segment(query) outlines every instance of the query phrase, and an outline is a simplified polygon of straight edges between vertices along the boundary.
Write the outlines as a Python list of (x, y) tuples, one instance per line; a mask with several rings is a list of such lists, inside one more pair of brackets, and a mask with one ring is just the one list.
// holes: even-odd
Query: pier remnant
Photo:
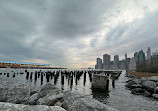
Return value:
[(107, 87), (109, 80), (109, 76), (100, 74), (101, 75), (97, 74), (95, 74), (93, 75), (92, 84), (92, 89), (100, 90), (104, 91), (108, 90)]

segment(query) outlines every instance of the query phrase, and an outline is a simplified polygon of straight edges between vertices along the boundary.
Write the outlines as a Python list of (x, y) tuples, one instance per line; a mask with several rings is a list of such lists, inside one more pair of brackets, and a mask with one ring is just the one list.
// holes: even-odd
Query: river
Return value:
[[(84, 94), (89, 95), (89, 96), (102, 102), (107, 105), (119, 110), (120, 111), (158, 111), (158, 101), (154, 99), (138, 95), (134, 95), (130, 93), (130, 89), (129, 91), (125, 86), (125, 81), (126, 81), (130, 78), (125, 77), (125, 71), (123, 71), (119, 78), (116, 80), (115, 81), (115, 87), (112, 86), (112, 81), (110, 78), (109, 85), (109, 91), (104, 93), (96, 92), (97, 91), (94, 92), (91, 88), (91, 82), (89, 77), (87, 73), (85, 81), (84, 80), (83, 74), (77, 82), (77, 84), (75, 80), (73, 80), (71, 84), (65, 76), (64, 80), (64, 84), (62, 85), (61, 81), (61, 77), (60, 75), (55, 83), (53, 78), (49, 82), (56, 85), (58, 88), (64, 91), (70, 90), (74, 90), (82, 94)], [(32, 90), (40, 90), (41, 87), (47, 83), (45, 76), (42, 83), (40, 77), (35, 82), (34, 76), (35, 74), (34, 73), (35, 71), (39, 71), (40, 69), (29, 69), (28, 71), (33, 73), (32, 79), (29, 78), (27, 81), (26, 76), (25, 69), (0, 69), (0, 79), (3, 80), (15, 83), (16, 84), (27, 84), (30, 88)], [(41, 69), (43, 71), (56, 71), (58, 70), (52, 69)], [(7, 77), (7, 73), (9, 73), (9, 77)], [(20, 72), (25, 72), (22, 74), (20, 74)], [(14, 76), (15, 74), (15, 78)]]

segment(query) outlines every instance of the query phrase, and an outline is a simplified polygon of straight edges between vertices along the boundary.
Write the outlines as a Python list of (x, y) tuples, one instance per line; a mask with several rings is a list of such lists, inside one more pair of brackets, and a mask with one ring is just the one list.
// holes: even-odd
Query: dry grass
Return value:
[(138, 77), (145, 77), (158, 76), (158, 73), (153, 73), (141, 72), (131, 72), (129, 73)]

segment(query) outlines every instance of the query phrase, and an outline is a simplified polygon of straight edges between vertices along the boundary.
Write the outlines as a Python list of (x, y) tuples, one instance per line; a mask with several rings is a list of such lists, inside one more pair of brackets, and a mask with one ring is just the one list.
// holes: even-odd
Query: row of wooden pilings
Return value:
[[(41, 80), (41, 84), (43, 84), (44, 77), (48, 83), (49, 82), (52, 80), (54, 80), (54, 84), (56, 85), (60, 75), (61, 77), (61, 85), (64, 85), (65, 80), (69, 81), (68, 82), (68, 86), (69, 84), (72, 89), (73, 81), (75, 81), (76, 86), (77, 84), (83, 74), (83, 83), (85, 86), (86, 82), (86, 75), (89, 75), (89, 79), (91, 83), (92, 81), (92, 88), (97, 89), (97, 88), (102, 89), (100, 88), (105, 88), (106, 85), (106, 91), (109, 84), (109, 79), (108, 81), (109, 75), (110, 73), (111, 75), (111, 77), (118, 78), (118, 77), (121, 73), (121, 71), (111, 71), (95, 70), (73, 70), (75, 71), (67, 70), (45, 71), (44, 70), (34, 71), (34, 72), (27, 70), (19, 72), (18, 72), (11, 71), (9, 74), (9, 72), (5, 72), (3, 73), (5, 76), (6, 74), (8, 78), (11, 72), (12, 74), (13, 79), (16, 75), (21, 74), (26, 74), (26, 79), (32, 81), (33, 77), (35, 82), (39, 79)], [(0, 75), (2, 75), (2, 71), (1, 73), (0, 71)]]

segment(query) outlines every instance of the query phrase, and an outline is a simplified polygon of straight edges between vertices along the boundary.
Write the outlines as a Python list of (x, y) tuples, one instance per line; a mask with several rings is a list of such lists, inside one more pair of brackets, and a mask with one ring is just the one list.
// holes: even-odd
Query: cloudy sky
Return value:
[(120, 55), (120, 58), (123, 58), (124, 54), (127, 53), (129, 57), (132, 57), (134, 52), (142, 49), (146, 52), (148, 46), (151, 46), (152, 51), (156, 51), (158, 48), (158, 0), (0, 0), (0, 60), (7, 61), (31, 62), (36, 63), (48, 63), (54, 66), (77, 68), (86, 67), (94, 67), (97, 56), (98, 57), (102, 58), (102, 55), (106, 53), (113, 55)]

